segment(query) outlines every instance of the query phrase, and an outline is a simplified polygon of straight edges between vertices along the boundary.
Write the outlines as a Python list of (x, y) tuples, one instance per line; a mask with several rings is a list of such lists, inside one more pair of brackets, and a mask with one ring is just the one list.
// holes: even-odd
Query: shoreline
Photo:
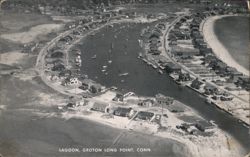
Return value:
[[(187, 151), (191, 156), (196, 157), (202, 156), (205, 157), (209, 154), (213, 154), (215, 156), (219, 156), (227, 154), (227, 156), (232, 157), (238, 154), (243, 154), (239, 143), (229, 134), (224, 134), (223, 130), (216, 128), (211, 128), (207, 130), (215, 132), (214, 133), (213, 137), (205, 137), (199, 136), (200, 139), (196, 139), (193, 137), (188, 135), (182, 136), (178, 136), (178, 133), (171, 129), (167, 131), (157, 131), (157, 126), (158, 125), (146, 122), (142, 123), (142, 121), (132, 121), (123, 117), (115, 116), (112, 118), (105, 118), (103, 117), (105, 114), (98, 112), (94, 112), (89, 110), (87, 106), (74, 109), (70, 111), (62, 112), (61, 118), (68, 120), (72, 118), (78, 119), (82, 119), (90, 121), (100, 125), (105, 125), (103, 126), (109, 127), (120, 130), (120, 134), (116, 138), (111, 146), (116, 144), (119, 142), (119, 138), (124, 136), (128, 132), (132, 131), (136, 133), (144, 134), (146, 136), (151, 136), (163, 138), (163, 140), (172, 140), (178, 142), (182, 144), (186, 147)], [(228, 142), (232, 144), (232, 148), (225, 146), (221, 146)], [(197, 114), (196, 111), (192, 111), (188, 114), (194, 115)], [(183, 104), (187, 110), (192, 109), (184, 104)], [(209, 149), (204, 149), (208, 145), (213, 146)], [(141, 125), (139, 128), (135, 127), (137, 125), (141, 123)], [(218, 143), (217, 138), (223, 139)], [(147, 130), (145, 133), (142, 129), (143, 128)], [(202, 143), (204, 139), (206, 142)], [(168, 109), (163, 109), (166, 111)], [(216, 148), (220, 147), (220, 149)]]
[[(73, 42), (74, 43), (67, 48), (66, 47), (67, 52), (66, 50), (67, 56), (69, 52), (70, 53), (68, 50), (72, 47), (74, 47), (75, 44), (79, 42), (77, 41), (80, 41), (86, 36), (93, 31), (93, 32), (96, 31), (105, 26), (106, 25), (102, 26), (97, 29), (95, 29), (86, 34), (82, 37), (81, 37)], [(199, 150), (196, 150), (197, 148), (191, 147), (191, 149), (189, 150), (195, 149), (196, 151), (193, 155), (198, 156), (199, 156), (198, 154), (202, 153), (199, 151), (201, 151), (205, 154), (207, 153), (203, 152), (203, 151), (206, 151), (201, 148)], [(55, 85), (50, 84), (48, 80), (45, 78), (46, 79), (42, 81), (46, 82), (47, 86), (49, 83), (49, 86), (53, 88)], [(110, 126), (111, 125), (111, 127), (116, 127), (112, 125), (114, 124), (105, 123), (105, 122), (102, 123), (101, 121), (102, 124)], [(186, 144), (184, 145), (189, 145), (190, 147), (190, 143), (191, 144), (189, 140), (188, 139), (188, 143), (186, 143), (182, 141), (184, 139), (181, 139), (182, 143)], [(119, 22), (117, 23), (122, 22), (131, 22), (129, 19), (128, 21), (126, 20), (124, 21), (117, 21), (113, 23)], [(91, 117), (93, 118), (88, 118), (90, 119), (88, 120), (95, 121), (96, 116), (95, 118)], [(39, 63), (39, 58), (37, 61), (38, 65), (42, 63), (44, 63), (44, 61), (40, 62)], [(174, 137), (171, 136), (173, 136), (171, 133), (170, 138), (170, 139)], [(62, 91), (59, 89), (60, 92), (63, 93), (65, 92), (63, 91)], [(86, 116), (83, 118), (88, 119)], [(41, 66), (43, 67), (42, 70), (44, 70), (43, 68), (45, 67)], [(43, 51), (40, 52), (43, 53)], [(42, 59), (44, 59), (43, 56)], [(99, 119), (97, 120), (102, 120), (100, 119)], [(64, 32), (63, 34), (65, 35)], [(67, 30), (66, 32), (68, 32)], [(58, 91), (58, 89), (56, 90)], [(69, 94), (68, 92), (67, 94)], [(50, 47), (50, 44), (49, 45)]]
[(205, 40), (208, 44), (213, 50), (214, 54), (220, 59), (228, 65), (237, 69), (237, 70), (245, 75), (250, 76), (250, 71), (248, 70), (244, 67), (239, 64), (232, 56), (227, 49), (219, 40), (217, 36), (214, 31), (215, 23), (215, 21), (225, 17), (232, 16), (239, 16), (237, 15), (219, 15), (221, 16), (216, 15), (218, 16), (213, 16), (206, 19), (205, 20), (202, 27), (202, 32)]

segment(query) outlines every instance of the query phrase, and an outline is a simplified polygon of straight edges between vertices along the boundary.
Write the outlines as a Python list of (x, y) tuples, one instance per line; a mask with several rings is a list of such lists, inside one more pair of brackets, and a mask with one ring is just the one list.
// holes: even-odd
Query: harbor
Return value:
[[(22, 14), (22, 9), (18, 10), (19, 14), (12, 14), (17, 10), (11, 10), (11, 14), (0, 14), (0, 27), (2, 33), (0, 43), (4, 43), (0, 50), (9, 51), (0, 54), (1, 82), (1, 95), (0, 116), (3, 120), (0, 124), (2, 130), (0, 134), (0, 156), (117, 156), (137, 156), (210, 157), (235, 157), (247, 155), (250, 148), (249, 119), (248, 110), (249, 78), (238, 67), (228, 64), (218, 56), (218, 51), (210, 40), (217, 34), (210, 28), (215, 27), (215, 17), (223, 18), (229, 16), (246, 16), (246, 9), (233, 2), (216, 3), (209, 1), (190, 1), (184, 3), (178, 2), (139, 2), (133, 1), (116, 4), (121, 1), (102, 3), (98, 1), (91, 3), (83, 1), (81, 5), (89, 4), (83, 9), (71, 6), (69, 1), (60, 2), (60, 4), (69, 3), (66, 7), (60, 6), (56, 7), (50, 4), (28, 7)], [(26, 3), (3, 2), (5, 9), (19, 7)], [(9, 21), (9, 17), (16, 19), (14, 28)], [(225, 48), (222, 55), (226, 54)]]

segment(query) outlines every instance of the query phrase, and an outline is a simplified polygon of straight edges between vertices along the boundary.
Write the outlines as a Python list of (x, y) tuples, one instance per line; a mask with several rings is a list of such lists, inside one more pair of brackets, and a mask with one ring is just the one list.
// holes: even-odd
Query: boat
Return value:
[(160, 66), (158, 67), (162, 70), (166, 69), (164, 68), (166, 67)]
[(174, 80), (177, 85), (182, 85), (182, 81), (181, 83), (178, 79), (174, 79)]
[(110, 87), (111, 90), (117, 90), (118, 88), (114, 86)]
[(130, 73), (122, 73), (120, 74), (118, 75), (120, 76), (126, 76)]
[(76, 53), (76, 55), (81, 55), (81, 51), (79, 50), (77, 50)]
[(63, 106), (58, 106), (58, 109), (62, 110), (63, 108)]
[(147, 63), (148, 65), (152, 65), (148, 60)]
[(108, 63), (111, 64), (112, 62), (112, 60), (109, 60)]
[(147, 63), (147, 61), (144, 57), (142, 60), (146, 63)]
[(212, 101), (208, 96), (205, 101), (206, 103), (211, 104), (212, 102)]
[(102, 72), (106, 72), (106, 69), (102, 69)]
[(97, 58), (97, 55), (95, 55), (90, 58), (95, 59)]
[(152, 63), (152, 67), (155, 69), (157, 69), (157, 66), (153, 64)]
[(103, 69), (106, 69), (107, 67), (108, 66), (103, 66)]
[(163, 74), (163, 71), (159, 69), (158, 72), (161, 74)]
[(137, 56), (138, 60), (140, 58), (142, 58), (142, 53), (139, 53), (138, 58)]

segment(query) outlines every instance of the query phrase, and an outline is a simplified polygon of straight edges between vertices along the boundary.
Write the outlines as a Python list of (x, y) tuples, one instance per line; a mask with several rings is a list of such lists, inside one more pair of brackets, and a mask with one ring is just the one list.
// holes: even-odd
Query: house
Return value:
[(56, 51), (51, 54), (51, 58), (63, 58), (64, 54), (62, 51)]
[(228, 66), (224, 63), (220, 61), (218, 62), (217, 63), (213, 68), (217, 73), (223, 76), (227, 75), (227, 74), (226, 70)]
[(164, 95), (159, 93), (160, 94), (158, 94), (155, 96), (157, 104), (162, 106), (163, 105), (169, 105), (173, 103), (173, 98), (165, 96)]
[(196, 38), (198, 39), (194, 39), (193, 42), (195, 47), (198, 48), (206, 48), (207, 46), (206, 42), (202, 39)]
[(224, 95), (220, 97), (220, 100), (223, 101), (229, 101), (233, 100), (234, 97), (232, 96), (226, 95)]
[(93, 84), (90, 86), (90, 92), (94, 93), (98, 93), (102, 91), (102, 86), (99, 84), (95, 84), (97, 83)]
[(190, 75), (188, 74), (190, 73), (180, 73), (179, 76), (178, 80), (181, 81), (190, 81), (191, 79)]
[(91, 108), (91, 110), (100, 112), (104, 113), (108, 113), (109, 109), (108, 110), (109, 104), (95, 102)]
[(236, 71), (231, 73), (230, 72), (228, 82), (232, 82), (233, 83), (238, 81), (236, 80), (240, 79), (238, 78), (244, 75), (242, 73), (237, 71), (236, 73)]
[(70, 102), (66, 105), (68, 108), (72, 108), (76, 106), (76, 104), (72, 102)]
[(59, 77), (70, 77), (72, 74), (71, 70), (66, 70), (68, 69), (64, 70), (59, 73)]
[(111, 100), (116, 101), (121, 101), (122, 102), (124, 98), (124, 95), (121, 93), (117, 92), (116, 95), (116, 97)]
[(238, 79), (238, 80), (235, 84), (239, 86), (240, 86), (248, 91), (250, 90), (250, 80), (248, 76), (240, 76)]
[(171, 62), (172, 63), (168, 63), (166, 66), (166, 72), (169, 73), (180, 73), (181, 71), (181, 67), (180, 66), (175, 64)]
[(51, 70), (54, 71), (61, 71), (65, 70), (65, 66), (63, 64), (59, 63), (59, 64), (54, 65)]
[(154, 118), (153, 118), (152, 122), (156, 122), (156, 123), (160, 124), (162, 115), (160, 114), (155, 114)]
[(130, 112), (132, 109), (133, 108), (129, 108), (119, 107), (115, 109), (113, 113), (114, 115), (124, 117), (128, 117)]
[(166, 28), (165, 24), (163, 23), (159, 23), (157, 26), (157, 28), (162, 29), (160, 30), (165, 30)]
[(51, 65), (56, 66), (54, 65), (60, 64), (64, 64), (64, 61), (61, 59), (56, 59), (58, 58), (54, 59), (48, 58), (46, 60), (46, 66), (49, 65), (47, 66)]
[(86, 83), (82, 82), (82, 84), (79, 88), (83, 90), (88, 90), (89, 89), (89, 85)]
[(207, 84), (206, 84), (204, 88), (205, 92), (203, 92), (207, 95), (211, 95), (216, 94), (218, 93), (218, 89), (214, 86)]
[(188, 56), (192, 56), (199, 55), (200, 54), (199, 49), (193, 48), (184, 48), (179, 46), (176, 46), (172, 47), (171, 52), (175, 55), (181, 56), (183, 55)]
[(155, 113), (144, 111), (138, 111), (140, 112), (136, 115), (135, 119), (138, 120), (142, 120), (149, 121), (153, 118), (154, 114)]
[(150, 99), (146, 99), (141, 101), (137, 104), (140, 106), (146, 107), (150, 107), (154, 106), (154, 100)]
[(135, 114), (136, 116), (137, 111), (133, 109), (131, 109), (128, 115), (129, 120), (130, 119), (134, 118)]
[(212, 49), (210, 48), (201, 48), (203, 47), (199, 48), (200, 52), (200, 55), (205, 56), (207, 56), (213, 53)]
[(196, 78), (193, 82), (192, 80), (191, 87), (196, 89), (200, 89), (200, 88), (203, 83), (198, 80), (198, 78)]
[(206, 65), (207, 63), (210, 64), (212, 62), (217, 62), (218, 58), (217, 60), (216, 56), (212, 55), (208, 55), (204, 57), (204, 61)]

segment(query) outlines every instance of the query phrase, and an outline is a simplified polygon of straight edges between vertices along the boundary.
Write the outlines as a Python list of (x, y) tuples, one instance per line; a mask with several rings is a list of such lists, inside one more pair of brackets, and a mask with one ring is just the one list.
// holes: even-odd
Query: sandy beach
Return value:
[(204, 22), (203, 29), (202, 28), (204, 37), (205, 40), (212, 49), (216, 56), (228, 65), (237, 69), (237, 70), (245, 75), (249, 76), (249, 70), (245, 68), (235, 61), (235, 60), (231, 55), (226, 48), (219, 40), (214, 31), (214, 27), (215, 21), (224, 17), (229, 16), (234, 16), (232, 15), (224, 15), (220, 16), (216, 16), (210, 17)]

